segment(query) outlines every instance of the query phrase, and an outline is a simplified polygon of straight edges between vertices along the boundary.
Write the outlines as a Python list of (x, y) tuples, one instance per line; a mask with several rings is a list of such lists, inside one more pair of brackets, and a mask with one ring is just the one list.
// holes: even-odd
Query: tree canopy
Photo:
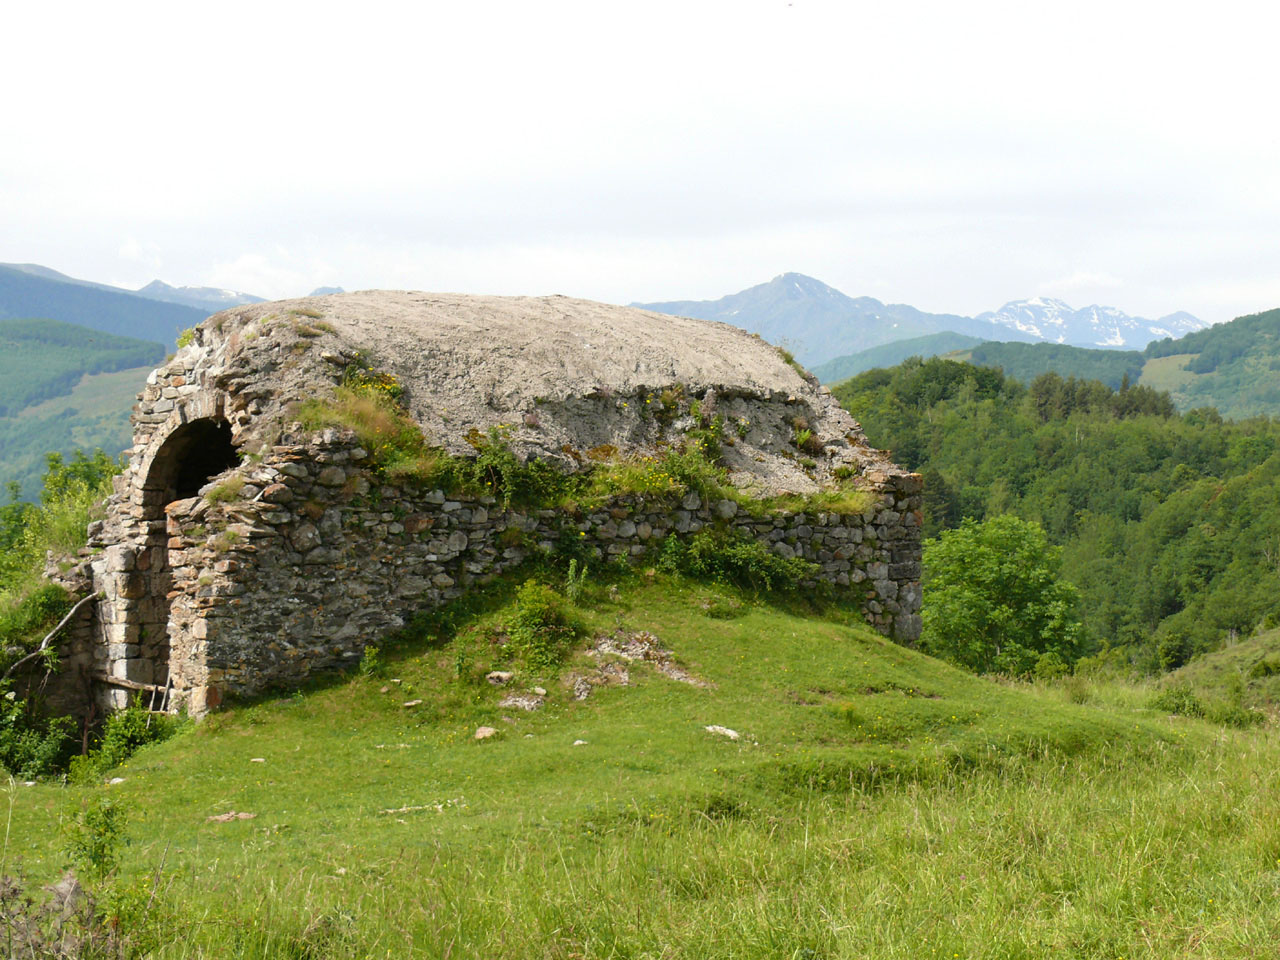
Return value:
[(982, 673), (998, 672), (1016, 675), (1031, 674), (1040, 664), (1069, 665), (1080, 656), (1083, 630), (1077, 611), (1078, 591), (1060, 577), (1061, 551), (1049, 543), (1040, 525), (1005, 514), (981, 522), (970, 519), (925, 544), (924, 645), (928, 652)]

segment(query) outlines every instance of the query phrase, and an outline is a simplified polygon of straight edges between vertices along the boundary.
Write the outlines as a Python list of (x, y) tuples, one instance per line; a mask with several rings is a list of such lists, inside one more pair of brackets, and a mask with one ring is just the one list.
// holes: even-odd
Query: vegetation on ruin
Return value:
[[(501, 581), (382, 647), (380, 671), (319, 679), (309, 691), (232, 708), (139, 751), (112, 772), (120, 784), (12, 786), (5, 868), (37, 902), (49, 896), (40, 888), (72, 864), (95, 898), (94, 912), (78, 924), (114, 932), (116, 957), (614, 957), (618, 956), (976, 958), (1088, 956), (1140, 959), (1265, 955), (1280, 934), (1279, 741), (1273, 728), (1238, 729), (1152, 706), (1153, 689), (1083, 676), (1032, 684), (985, 680), (884, 640), (833, 608), (761, 604), (733, 588), (640, 571), (622, 577), (603, 568), (587, 578), (575, 605), (562, 596), (563, 569), (536, 576), (538, 609), (548, 597), (585, 628), (553, 669), (501, 654), (529, 575)], [(630, 685), (595, 685), (586, 701), (572, 700), (572, 677), (600, 669), (586, 638), (650, 631), (704, 687), (672, 680), (644, 662), (627, 661)], [(545, 705), (532, 713), (499, 702), (542, 686)], [(496, 667), (515, 674), (503, 687), (484, 679)], [(705, 729), (714, 724), (738, 733), (736, 741)], [(13, 892), (0, 890), (0, 924)], [(480, 725), (498, 732), (477, 743)]]
[[(315, 430), (335, 426), (351, 430), (368, 454), (375, 470), (387, 481), (474, 495), (493, 495), (506, 507), (591, 509), (619, 496), (642, 496), (675, 501), (694, 491), (706, 502), (728, 499), (756, 517), (779, 512), (820, 511), (859, 514), (876, 504), (876, 495), (859, 487), (854, 477), (846, 477), (815, 494), (759, 497), (733, 487), (719, 462), (726, 439), (723, 417), (702, 417), (702, 423), (655, 454), (623, 457), (612, 447), (565, 451), (579, 467), (572, 473), (541, 459), (521, 460), (509, 446), (507, 428), (492, 428), (485, 434), (474, 428), (464, 438), (475, 451), (473, 456), (455, 456), (429, 444), (403, 406), (403, 387), (394, 376), (373, 368), (367, 358), (356, 357), (331, 397), (310, 399), (295, 411), (304, 428)], [(642, 398), (649, 415), (668, 423), (682, 412), (697, 411), (697, 401), (686, 398), (679, 384)], [(796, 421), (796, 447), (811, 452), (816, 441), (805, 422)]]

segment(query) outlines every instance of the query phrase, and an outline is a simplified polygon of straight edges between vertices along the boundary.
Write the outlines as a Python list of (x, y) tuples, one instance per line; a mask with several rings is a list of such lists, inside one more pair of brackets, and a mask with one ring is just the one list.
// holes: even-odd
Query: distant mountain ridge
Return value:
[(1140, 349), (1152, 340), (1180, 335), (1209, 326), (1188, 313), (1174, 313), (1155, 321), (1130, 316), (1114, 308), (1094, 305), (1077, 311), (1060, 300), (1041, 298), (1013, 301), (977, 317), (929, 313), (905, 304), (887, 304), (870, 297), (851, 297), (815, 279), (798, 273), (785, 273), (763, 284), (711, 301), (669, 301), (631, 304), (652, 311), (727, 322), (759, 334), (771, 342), (788, 347), (805, 365), (816, 366), (884, 344), (946, 332), (987, 340), (1070, 343), (1077, 346)]
[(1113, 307), (1093, 305), (1076, 310), (1059, 299), (1036, 297), (1007, 303), (998, 310), (977, 315), (976, 320), (1023, 333), (1038, 340), (1080, 346), (1119, 349), (1141, 349), (1154, 340), (1179, 337), (1210, 325), (1181, 310), (1153, 321), (1141, 317), (1131, 316)]
[(216, 288), (188, 286), (174, 287), (157, 279), (136, 291), (137, 295), (150, 299), (193, 307), (197, 309), (205, 310), (210, 314), (238, 305), (265, 302), (265, 298), (230, 290)]
[(948, 331), (974, 335), (974, 320), (957, 315), (931, 314), (903, 304), (887, 304), (870, 297), (851, 297), (815, 279), (798, 273), (784, 273), (771, 281), (713, 301), (671, 301), (630, 305), (657, 312), (725, 322), (759, 334), (770, 342), (790, 349), (801, 363), (810, 366), (890, 342)]
[(0, 264), (0, 318), (21, 319), (51, 319), (86, 327), (115, 335), (172, 345), (182, 330), (197, 325), (208, 315), (208, 311), (181, 304), (164, 302), (105, 285), (70, 278), (49, 269), (28, 264), (12, 265)]

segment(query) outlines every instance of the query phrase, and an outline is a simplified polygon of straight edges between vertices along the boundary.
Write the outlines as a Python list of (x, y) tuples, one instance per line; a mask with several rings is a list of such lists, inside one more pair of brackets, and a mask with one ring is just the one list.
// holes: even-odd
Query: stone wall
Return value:
[(769, 544), (778, 555), (804, 557), (882, 633), (908, 643), (920, 635), (921, 479), (873, 456), (862, 478), (876, 500), (862, 514), (799, 513), (752, 517), (731, 501), (704, 503), (694, 494), (677, 503), (627, 495), (591, 513), (503, 510), (492, 498), (456, 497), (383, 484), (351, 434), (332, 430), (310, 435), (293, 426), (266, 443), (260, 403), (269, 385), (234, 366), (222, 370), (200, 351), (190, 348), (152, 374), (135, 410), (135, 443), (103, 522), (90, 529), (93, 556), (79, 572), (102, 597), (89, 620), (66, 638), (81, 690), (85, 674), (94, 682), (100, 705), (117, 709), (139, 692), (147, 703), (184, 704), (197, 716), (230, 696), (297, 684), (313, 671), (353, 662), (365, 648), (418, 612), (444, 603), (568, 537), (597, 558), (651, 562), (666, 536), (689, 536), (710, 524), (733, 529)]
[[(441, 490), (419, 493), (379, 483), (367, 465), (367, 452), (332, 430), (308, 442), (276, 445), (262, 463), (238, 471), (245, 481), (234, 502), (210, 504), (203, 496), (176, 501), (167, 507), (167, 547), (171, 581), (168, 639), (174, 662), (182, 661), (180, 692), (195, 713), (216, 705), (225, 694), (249, 694), (265, 687), (294, 685), (314, 670), (348, 663), (360, 657), (365, 645), (403, 624), (414, 612), (442, 604), (569, 536), (598, 559), (652, 559), (665, 536), (686, 536), (712, 524), (739, 530), (768, 544), (781, 557), (799, 556), (819, 564), (820, 578), (845, 591), (878, 630), (905, 642), (917, 638), (920, 628), (920, 483), (913, 474), (885, 477), (875, 506), (856, 516), (794, 513), (756, 519), (728, 500), (705, 504), (695, 493), (675, 505), (635, 496), (618, 497), (605, 508), (576, 515), (554, 510), (502, 510), (491, 497), (447, 497)], [(116, 673), (143, 681), (160, 679), (141, 662)], [(142, 647), (120, 651), (148, 659)]]

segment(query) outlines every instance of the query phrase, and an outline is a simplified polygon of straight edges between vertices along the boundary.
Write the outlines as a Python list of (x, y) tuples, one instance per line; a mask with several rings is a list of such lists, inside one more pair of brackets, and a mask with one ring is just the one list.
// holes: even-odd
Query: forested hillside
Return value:
[(926, 533), (957, 525), (962, 518), (1011, 513), (1041, 522), (1051, 539), (1064, 547), (1064, 575), (1081, 588), (1085, 621), (1094, 647), (1118, 646), (1142, 668), (1174, 667), (1191, 655), (1280, 615), (1280, 423), (1264, 418), (1228, 423), (1212, 409), (1178, 415), (1166, 395), (1141, 386), (1117, 389), (1046, 373), (1026, 387), (997, 370), (941, 359), (915, 360), (894, 368), (867, 372), (836, 387), (834, 392), (863, 425), (872, 443), (890, 449), (899, 462), (925, 474)]
[(24, 409), (46, 399), (69, 394), (84, 375), (117, 371), (159, 364), (166, 351), (162, 344), (113, 335), (60, 321), (44, 319), (0, 319), (0, 418), (17, 416)]
[(1043, 373), (1054, 372), (1062, 376), (1099, 381), (1116, 390), (1120, 389), (1127, 378), (1129, 383), (1136, 383), (1141, 375), (1145, 359), (1142, 353), (1132, 350), (1088, 349), (1061, 344), (1039, 343), (1035, 344), (991, 342), (973, 346), (967, 358), (974, 364), (998, 367), (1008, 376), (1026, 383)]
[(1150, 344), (1145, 351), (1147, 362), (1142, 381), (1169, 390), (1181, 410), (1202, 406), (1215, 406), (1225, 417), (1236, 418), (1261, 414), (1280, 415), (1280, 309), (1235, 319), (1175, 340), (1167, 339)]
[(21, 498), (32, 498), (38, 490), (47, 452), (69, 455), (73, 450), (101, 448), (114, 455), (130, 444), (129, 410), (149, 370), (163, 360), (165, 350), (161, 344), (120, 337), (71, 324), (45, 319), (0, 320), (0, 491), (16, 482)]
[(824, 383), (834, 383), (870, 369), (895, 365), (913, 356), (930, 357), (965, 350), (985, 342), (980, 338), (947, 331), (893, 342), (837, 358), (813, 367), (812, 372)]

